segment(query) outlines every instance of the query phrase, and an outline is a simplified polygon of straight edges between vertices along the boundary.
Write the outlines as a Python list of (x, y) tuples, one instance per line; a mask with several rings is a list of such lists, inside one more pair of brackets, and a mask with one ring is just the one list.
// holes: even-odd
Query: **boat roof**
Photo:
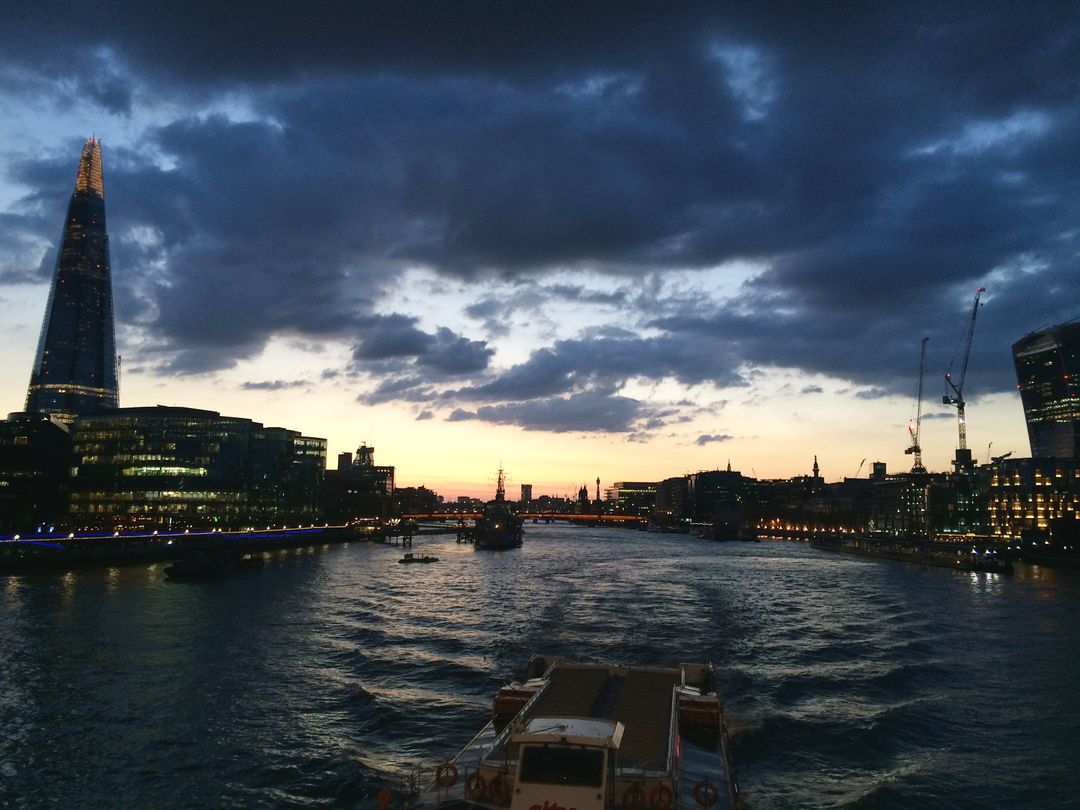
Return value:
[(546, 674), (547, 683), (529, 711), (529, 718), (584, 718), (622, 724), (625, 730), (621, 740), (620, 761), (625, 767), (655, 767), (666, 762), (669, 754), (674, 687), (682, 684), (682, 668), (647, 668), (571, 663), (557, 659)]
[(597, 719), (573, 718), (532, 717), (524, 729), (513, 737), (513, 742), (526, 743), (552, 743), (590, 746), (618, 749), (624, 735), (624, 726), (616, 721)]

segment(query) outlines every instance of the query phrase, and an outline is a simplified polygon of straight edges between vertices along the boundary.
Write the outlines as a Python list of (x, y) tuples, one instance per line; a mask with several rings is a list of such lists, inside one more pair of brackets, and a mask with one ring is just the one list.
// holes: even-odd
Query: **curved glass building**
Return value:
[(1033, 458), (1080, 458), (1080, 320), (1033, 332), (1018, 340), (1012, 348), (1017, 377)]

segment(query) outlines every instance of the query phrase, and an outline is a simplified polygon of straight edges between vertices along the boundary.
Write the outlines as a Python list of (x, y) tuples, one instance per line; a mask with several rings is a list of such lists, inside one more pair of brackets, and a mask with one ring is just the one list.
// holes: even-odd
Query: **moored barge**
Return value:
[(712, 665), (685, 663), (673, 668), (630, 667), (571, 663), (558, 658), (533, 657), (525, 681), (503, 687), (493, 701), (491, 721), (456, 756), (436, 767), (431, 784), (410, 801), (411, 809), (478, 808), (505, 810), (726, 810), (741, 807), (720, 700), (714, 689)]
[(874, 539), (858, 538), (848, 539), (831, 538), (811, 540), (813, 548), (881, 559), (900, 561), (970, 572), (1012, 574), (1014, 570), (1012, 562), (995, 548), (985, 548), (972, 547), (965, 543), (933, 543), (922, 541), (886, 541)]

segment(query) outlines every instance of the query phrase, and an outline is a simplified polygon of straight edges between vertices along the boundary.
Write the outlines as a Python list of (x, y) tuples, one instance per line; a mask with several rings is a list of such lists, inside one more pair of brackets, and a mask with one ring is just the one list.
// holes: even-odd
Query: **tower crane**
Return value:
[(922, 451), (920, 443), (921, 425), (921, 409), (923, 382), (925, 371), (926, 345), (930, 337), (923, 336), (921, 342), (919, 376), (918, 381), (916, 402), (917, 406), (916, 417), (914, 427), (909, 423), (908, 430), (911, 437), (911, 446), (905, 450), (905, 454), (914, 454), (913, 473), (922, 473), (926, 472), (922, 462)]
[(957, 454), (957, 462), (961, 461), (961, 455), (971, 455), (959, 452), (967, 450), (965, 403), (963, 396), (963, 389), (971, 351), (974, 329), (979, 307), (981, 293), (987, 291), (982, 287), (978, 287), (976, 293), (970, 319), (962, 347), (960, 369), (958, 379), (954, 382), (951, 365), (944, 378), (954, 394), (945, 394), (942, 399), (943, 404), (956, 406), (958, 414), (959, 450)]

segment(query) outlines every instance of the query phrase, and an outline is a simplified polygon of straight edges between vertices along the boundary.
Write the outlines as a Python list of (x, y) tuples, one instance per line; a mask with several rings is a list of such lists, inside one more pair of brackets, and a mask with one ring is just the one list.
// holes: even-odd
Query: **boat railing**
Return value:
[(675, 747), (677, 736), (678, 704), (678, 699), (679, 693), (678, 689), (673, 689), (671, 696), (671, 708), (669, 721), (668, 744), (668, 748), (666, 762), (666, 771), (670, 773), (673, 768), (673, 764), (675, 756)]
[(529, 712), (538, 701), (550, 682), (550, 680), (545, 680), (542, 684), (525, 703), (515, 716), (515, 721), (509, 722), (499, 734), (493, 742), (490, 750), (494, 750), (501, 745), (505, 746), (509, 744), (509, 739), (517, 728), (517, 723), (515, 722), (517, 718), (525, 718), (529, 716)]
[[(484, 740), (494, 729), (493, 721), (486, 724), (449, 762), (459, 774), (463, 783), (472, 772), (476, 772), (488, 757), (501, 748), (508, 752), (510, 738), (518, 728), (517, 723), (512, 721), (508, 724), (490, 740)], [(519, 711), (516, 717), (525, 717), (547, 687), (549, 681), (545, 680)], [(433, 779), (424, 790), (422, 795), (433, 792), (444, 794), (452, 788), (442, 788)], [(503, 771), (509, 770), (511, 761), (506, 753), (502, 757), (502, 768), (496, 768)], [(481, 799), (470, 798), (471, 803), (496, 807), (500, 805), (486, 803)], [(416, 804), (424, 804), (421, 800)]]

